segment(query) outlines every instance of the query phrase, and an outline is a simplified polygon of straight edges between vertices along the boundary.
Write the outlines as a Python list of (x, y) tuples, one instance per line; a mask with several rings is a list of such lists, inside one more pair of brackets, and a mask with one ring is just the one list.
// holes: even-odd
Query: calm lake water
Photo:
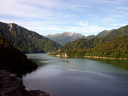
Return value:
[(29, 89), (34, 89), (38, 90), (38, 89), (46, 91), (52, 93), (50, 94), (55, 94), (55, 96), (128, 96), (128, 69), (128, 61), (118, 60), (109, 60), (97, 59), (77, 58), (63, 58), (51, 57), (47, 55), (49, 54), (29, 54), (27, 55), (29, 59), (33, 59), (35, 61), (40, 65), (37, 69), (36, 71), (30, 73), (23, 76), (24, 85)]

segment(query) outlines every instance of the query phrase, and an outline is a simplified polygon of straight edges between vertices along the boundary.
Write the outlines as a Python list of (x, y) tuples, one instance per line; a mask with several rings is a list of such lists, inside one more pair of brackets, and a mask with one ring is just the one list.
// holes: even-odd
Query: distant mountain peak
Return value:
[(71, 36), (75, 34), (76, 33), (70, 32), (65, 32), (61, 34), (67, 34), (65, 35)]
[(76, 36), (74, 35), (79, 36), (85, 36), (79, 33), (73, 32), (64, 32), (62, 33), (58, 33), (54, 35), (48, 35), (45, 37), (52, 37), (60, 35), (64, 35), (71, 36)]
[(50, 35), (46, 36), (48, 38), (62, 45), (64, 45), (73, 41), (81, 38), (85, 38), (85, 36), (79, 33), (73, 32), (62, 32), (64, 33), (59, 33), (54, 35)]
[(73, 32), (64, 32), (60, 34), (65, 34), (69, 36), (77, 35), (81, 36), (85, 36), (79, 33)]
[(73, 32), (65, 32), (61, 34), (65, 34), (69, 36), (77, 35), (80, 36), (85, 36), (79, 33)]

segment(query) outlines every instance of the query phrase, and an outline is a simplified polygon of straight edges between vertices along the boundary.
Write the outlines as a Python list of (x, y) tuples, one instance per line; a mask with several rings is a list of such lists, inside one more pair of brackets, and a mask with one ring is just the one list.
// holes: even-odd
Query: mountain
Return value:
[(103, 37), (104, 40), (109, 41), (107, 40), (112, 40), (112, 39), (122, 35), (124, 35), (128, 34), (128, 25), (122, 27), (120, 27), (122, 28), (110, 30), (110, 32), (104, 36)]
[(101, 43), (97, 45), (93, 48), (87, 51), (87, 49), (85, 53), (87, 55), (96, 56), (103, 57), (107, 57), (122, 58), (128, 58), (128, 35), (123, 35), (121, 36), (120, 36), (111, 40), (112, 41), (107, 41), (103, 43)]
[(85, 36), (81, 34), (77, 33), (67, 32), (63, 32), (65, 33), (54, 34), (56, 35), (51, 35), (45, 36), (48, 38), (56, 42), (61, 45), (64, 45), (71, 42), (81, 38), (85, 38)]
[(58, 50), (61, 46), (57, 43), (45, 37), (40, 35), (37, 33), (33, 31), (31, 31), (25, 28), (13, 23), (8, 23), (10, 24), (0, 22), (0, 36), (5, 36), (10, 42), (14, 47), (25, 53), (31, 53), (46, 52), (52, 52)]
[(92, 39), (96, 36), (94, 35), (90, 35), (85, 37), (87, 38), (85, 39)]
[[(128, 24), (127, 26), (121, 27), (122, 28), (112, 30), (108, 33), (107, 34), (100, 37), (95, 37), (91, 39), (80, 39), (72, 42), (68, 44), (67, 44), (60, 49), (60, 53), (65, 53), (70, 56), (103, 56), (119, 58), (122, 57), (120, 58), (124, 58), (126, 57), (127, 59), (127, 54), (128, 54), (126, 50), (127, 50), (127, 47), (126, 47), (128, 40), (128, 35), (127, 37), (128, 31)], [(101, 55), (96, 55), (99, 54)], [(109, 51), (110, 50), (112, 51)]]
[(67, 44), (60, 49), (62, 53), (63, 51), (64, 53), (71, 50), (78, 50), (76, 49), (80, 50), (83, 49), (88, 49), (92, 48), (101, 42), (103, 41), (99, 38), (97, 37), (95, 37), (91, 39), (80, 39)]
[(102, 37), (106, 35), (110, 32), (112, 31), (106, 30), (105, 30), (101, 32), (96, 35), (98, 37)]
[(30, 60), (28, 60), (26, 55), (13, 47), (10, 43), (9, 40), (8, 40), (4, 37), (0, 36), (0, 70), (9, 70), (9, 71), (17, 73), (17, 74), (31, 71), (36, 69), (37, 67), (37, 65), (33, 62)]
[(128, 59), (128, 45), (127, 47), (128, 43), (128, 35), (123, 35), (118, 37), (117, 37), (109, 41), (108, 41), (98, 44), (92, 48), (86, 49), (79, 49), (71, 50), (66, 52), (68, 56), (74, 56), (72, 57), (77, 56), (85, 56), (89, 57), (88, 56), (93, 58), (93, 57), (97, 58), (101, 57), (102, 58), (107, 58), (105, 57), (110, 58), (119, 58)]

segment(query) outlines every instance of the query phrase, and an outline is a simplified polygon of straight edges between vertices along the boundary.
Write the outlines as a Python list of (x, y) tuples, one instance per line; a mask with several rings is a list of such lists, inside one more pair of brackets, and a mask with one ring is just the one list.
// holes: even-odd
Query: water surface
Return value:
[(96, 59), (78, 58), (63, 58), (51, 57), (47, 55), (49, 54), (27, 54), (28, 58), (35, 60), (38, 64), (40, 64), (39, 68), (35, 71), (23, 77), (24, 84), (27, 88), (32, 89), (38, 89), (43, 90), (49, 92), (58, 96), (128, 96), (128, 71), (126, 70), (127, 68), (127, 61), (109, 60)]

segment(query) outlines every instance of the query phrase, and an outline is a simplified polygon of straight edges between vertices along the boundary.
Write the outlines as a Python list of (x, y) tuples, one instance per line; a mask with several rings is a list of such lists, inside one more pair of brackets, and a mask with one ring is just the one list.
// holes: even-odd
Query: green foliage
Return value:
[(112, 31), (105, 30), (101, 32), (96, 35), (98, 37), (102, 37), (110, 33)]
[(92, 39), (97, 36), (94, 35), (90, 35), (85, 38), (87, 39)]
[(128, 25), (125, 26), (118, 29), (111, 30), (108, 34), (102, 37), (105, 41), (112, 40), (112, 39), (122, 35), (124, 35), (128, 34)]
[(37, 65), (33, 62), (30, 60), (28, 60), (26, 55), (13, 47), (9, 42), (9, 40), (8, 40), (4, 37), (0, 36), (0, 70), (8, 70), (12, 72), (21, 73), (26, 72), (24, 71), (29, 71), (37, 68)]
[(128, 35), (124, 35), (127, 34), (128, 34), (128, 26), (124, 26), (126, 27), (123, 27), (119, 29), (113, 30), (106, 35), (105, 35), (101, 37), (96, 37), (92, 39), (88, 40), (86, 39), (80, 39), (66, 45), (60, 49), (60, 53), (66, 53), (67, 55), (71, 57), (80, 56), (94, 56), (101, 57), (118, 58), (128, 58)]
[[(91, 49), (91, 53), (90, 54), (94, 56), (107, 57), (122, 58), (128, 58), (128, 35), (122, 35), (124, 36), (118, 37), (110, 41), (105, 42), (97, 45), (93, 48)], [(88, 53), (87, 50), (86, 53)]]
[(0, 46), (2, 46), (6, 48), (10, 48), (11, 46), (8, 40), (4, 37), (0, 36)]
[(101, 38), (96, 37), (94, 38), (89, 40), (87, 39), (80, 39), (78, 40), (65, 45), (65, 46), (61, 48), (61, 51), (69, 50), (73, 50), (76, 49), (74, 50), (79, 49), (86, 49), (93, 48), (93, 47), (101, 42)]
[[(124, 35), (113, 39), (110, 41), (108, 41), (98, 44), (95, 46), (91, 48), (91, 47), (81, 49), (79, 48), (78, 50), (78, 46), (75, 50), (73, 49), (65, 49), (67, 50), (62, 49), (61, 51), (65, 52), (66, 53), (70, 56), (93, 56), (104, 57), (108, 57), (112, 58), (110, 57), (119, 58), (128, 58), (128, 35)], [(86, 46), (88, 46), (87, 44)]]
[(57, 43), (45, 37), (40, 35), (37, 33), (26, 29), (22, 27), (15, 24), (8, 24), (0, 22), (0, 34), (1, 36), (5, 36), (10, 42), (14, 47), (25, 53), (31, 53), (46, 52), (52, 52), (58, 50), (60, 47), (61, 46)]

